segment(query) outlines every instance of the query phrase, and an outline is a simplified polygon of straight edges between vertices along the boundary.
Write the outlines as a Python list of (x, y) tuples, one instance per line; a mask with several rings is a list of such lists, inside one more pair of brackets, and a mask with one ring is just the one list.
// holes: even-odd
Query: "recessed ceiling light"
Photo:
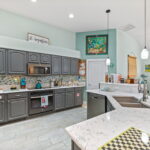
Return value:
[(75, 18), (74, 17), (74, 14), (72, 13), (70, 13), (68, 17), (71, 19)]
[(30, 0), (30, 1), (35, 3), (36, 2), (38, 1), (36, 0)]

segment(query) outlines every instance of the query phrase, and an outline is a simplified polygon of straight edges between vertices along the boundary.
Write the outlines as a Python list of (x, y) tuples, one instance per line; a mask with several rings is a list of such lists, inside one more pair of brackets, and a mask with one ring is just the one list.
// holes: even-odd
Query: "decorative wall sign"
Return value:
[(150, 72), (150, 65), (145, 65), (145, 72)]
[(28, 33), (27, 36), (27, 40), (30, 42), (36, 43), (40, 44), (49, 45), (49, 39), (48, 38), (37, 35), (30, 33)]
[(108, 53), (108, 35), (89, 35), (91, 36), (87, 36), (86, 39), (86, 54), (89, 55), (107, 55)]

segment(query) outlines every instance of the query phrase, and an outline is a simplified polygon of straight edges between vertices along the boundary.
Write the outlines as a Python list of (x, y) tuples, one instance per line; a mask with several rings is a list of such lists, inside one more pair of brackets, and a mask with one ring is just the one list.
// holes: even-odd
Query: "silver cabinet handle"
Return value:
[(2, 99), (2, 96), (0, 94), (0, 99)]

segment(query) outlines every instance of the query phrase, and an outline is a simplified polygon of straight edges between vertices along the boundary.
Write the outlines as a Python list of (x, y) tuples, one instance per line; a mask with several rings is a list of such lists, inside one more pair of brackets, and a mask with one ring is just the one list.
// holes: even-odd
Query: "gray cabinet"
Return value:
[(83, 104), (83, 94), (82, 90), (77, 90), (79, 91), (75, 91), (75, 106), (78, 106)]
[(4, 49), (0, 49), (0, 74), (5, 74), (6, 72), (6, 51)]
[(70, 74), (70, 69), (71, 65), (70, 67), (71, 62), (69, 57), (62, 57), (62, 73), (63, 75), (67, 75)]
[(40, 54), (39, 53), (29, 52), (28, 55), (28, 62), (31, 63), (40, 63)]
[(2, 95), (0, 95), (0, 123), (3, 123), (5, 120), (5, 101)]
[(107, 108), (106, 112), (109, 112), (114, 110), (115, 109), (109, 101), (110, 100), (106, 99), (106, 106), (107, 104), (106, 110)]
[(72, 141), (72, 150), (81, 150), (76, 144)]
[(41, 63), (44, 64), (51, 64), (51, 55), (47, 54), (41, 54)]
[(7, 111), (8, 115), (8, 121), (15, 120), (27, 117), (28, 115), (28, 94), (26, 93), (15, 93), (13, 94), (8, 94), (8, 104), (7, 108), (8, 106), (7, 110), (8, 112)]
[(75, 58), (71, 58), (71, 75), (78, 75), (79, 73), (79, 60)]
[(26, 74), (26, 52), (21, 51), (9, 50), (8, 51), (8, 73), (11, 74)]
[(104, 104), (106, 104), (105, 100), (105, 96), (97, 94), (88, 93), (88, 97), (87, 110), (87, 118), (89, 119), (93, 117), (95, 117), (102, 114), (106, 112), (106, 108), (105, 110), (106, 105)]
[(75, 97), (74, 92), (69, 92), (67, 93), (66, 94), (66, 108), (73, 107), (75, 106)]
[(61, 73), (61, 56), (54, 56), (53, 54), (52, 59), (52, 75), (60, 75)]
[(65, 106), (66, 94), (64, 93), (57, 93), (59, 94), (55, 94), (54, 98), (55, 104), (55, 110), (60, 110), (65, 108)]

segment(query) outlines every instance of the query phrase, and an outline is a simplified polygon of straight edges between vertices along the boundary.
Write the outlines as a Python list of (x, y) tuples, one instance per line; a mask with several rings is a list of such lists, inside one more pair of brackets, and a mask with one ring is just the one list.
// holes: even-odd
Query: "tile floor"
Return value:
[(77, 108), (64, 111), (40, 117), (11, 124), (0, 127), (0, 150), (71, 150), (71, 142), (70, 138), (66, 132), (65, 127), (75, 124), (82, 121), (86, 120), (86, 110), (87, 109), (79, 107), (81, 108)]

